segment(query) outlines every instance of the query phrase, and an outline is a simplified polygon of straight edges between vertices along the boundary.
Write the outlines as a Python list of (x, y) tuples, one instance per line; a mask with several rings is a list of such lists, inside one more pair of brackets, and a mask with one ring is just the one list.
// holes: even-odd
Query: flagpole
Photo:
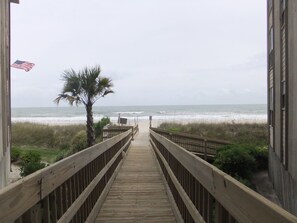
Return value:
[(0, 94), (1, 92), (0, 110), (1, 114), (0, 115), (0, 189), (4, 187), (8, 184), (8, 181), (10, 169), (10, 160), (11, 138), (11, 115), (10, 82), (10, 2), (19, 3), (19, 0), (0, 0), (0, 53)]

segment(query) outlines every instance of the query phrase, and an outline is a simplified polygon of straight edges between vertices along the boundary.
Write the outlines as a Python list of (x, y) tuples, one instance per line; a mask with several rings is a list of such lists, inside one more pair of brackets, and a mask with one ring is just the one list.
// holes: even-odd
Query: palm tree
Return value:
[(64, 86), (62, 91), (54, 101), (59, 104), (60, 100), (64, 100), (68, 101), (71, 105), (75, 104), (77, 105), (82, 103), (85, 107), (87, 115), (87, 142), (88, 146), (92, 146), (95, 142), (95, 138), (93, 122), (93, 114), (92, 109), (93, 105), (98, 99), (107, 95), (107, 94), (114, 93), (112, 89), (113, 84), (110, 78), (100, 76), (101, 71), (100, 66), (95, 66), (90, 68), (86, 67), (83, 69), (77, 72), (72, 69), (63, 71), (62, 78), (64, 82)]

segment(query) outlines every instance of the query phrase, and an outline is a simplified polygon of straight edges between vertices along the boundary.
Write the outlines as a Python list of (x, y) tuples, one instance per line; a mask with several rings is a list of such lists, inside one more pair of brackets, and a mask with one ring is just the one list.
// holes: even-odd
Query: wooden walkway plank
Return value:
[(96, 219), (96, 223), (141, 222), (145, 223), (152, 222), (169, 223), (176, 222), (171, 205), (167, 196), (163, 182), (153, 152), (152, 148), (149, 142), (149, 135), (148, 130), (141, 129), (132, 143), (127, 157), (109, 192), (107, 197)]

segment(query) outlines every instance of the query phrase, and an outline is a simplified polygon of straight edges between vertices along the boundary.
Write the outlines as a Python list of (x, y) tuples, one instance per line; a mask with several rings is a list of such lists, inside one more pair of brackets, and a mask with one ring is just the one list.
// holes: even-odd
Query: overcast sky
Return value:
[(266, 0), (123, 0), (21, 0), (19, 5), (11, 4), (11, 57), (12, 63), (17, 59), (36, 63), (35, 67), (29, 72), (12, 68), (11, 72), (12, 82), (12, 107), (31, 107), (56, 106), (52, 101), (62, 89), (61, 73), (66, 69), (72, 68), (78, 70), (86, 66), (101, 65), (103, 75), (113, 79), (115, 94), (98, 101), (95, 105), (151, 105), (216, 104), (266, 104)]

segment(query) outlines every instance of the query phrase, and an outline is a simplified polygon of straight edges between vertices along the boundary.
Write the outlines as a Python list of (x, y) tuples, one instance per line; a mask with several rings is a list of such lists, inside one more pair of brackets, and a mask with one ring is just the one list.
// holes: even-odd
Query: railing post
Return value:
[(203, 143), (204, 155), (204, 160), (208, 161), (207, 160), (207, 146), (206, 148), (207, 141), (205, 138)]
[[(106, 158), (107, 154), (107, 150), (104, 154), (103, 152), (104, 160), (104, 166), (106, 166), (107, 162), (107, 156)], [(106, 172), (104, 177), (105, 181), (105, 185), (106, 185), (108, 181), (107, 176), (107, 172)]]
[(169, 137), (170, 141), (174, 142), (173, 141), (173, 137), (172, 133), (169, 133)]
[(132, 127), (132, 142), (134, 139), (134, 127)]

